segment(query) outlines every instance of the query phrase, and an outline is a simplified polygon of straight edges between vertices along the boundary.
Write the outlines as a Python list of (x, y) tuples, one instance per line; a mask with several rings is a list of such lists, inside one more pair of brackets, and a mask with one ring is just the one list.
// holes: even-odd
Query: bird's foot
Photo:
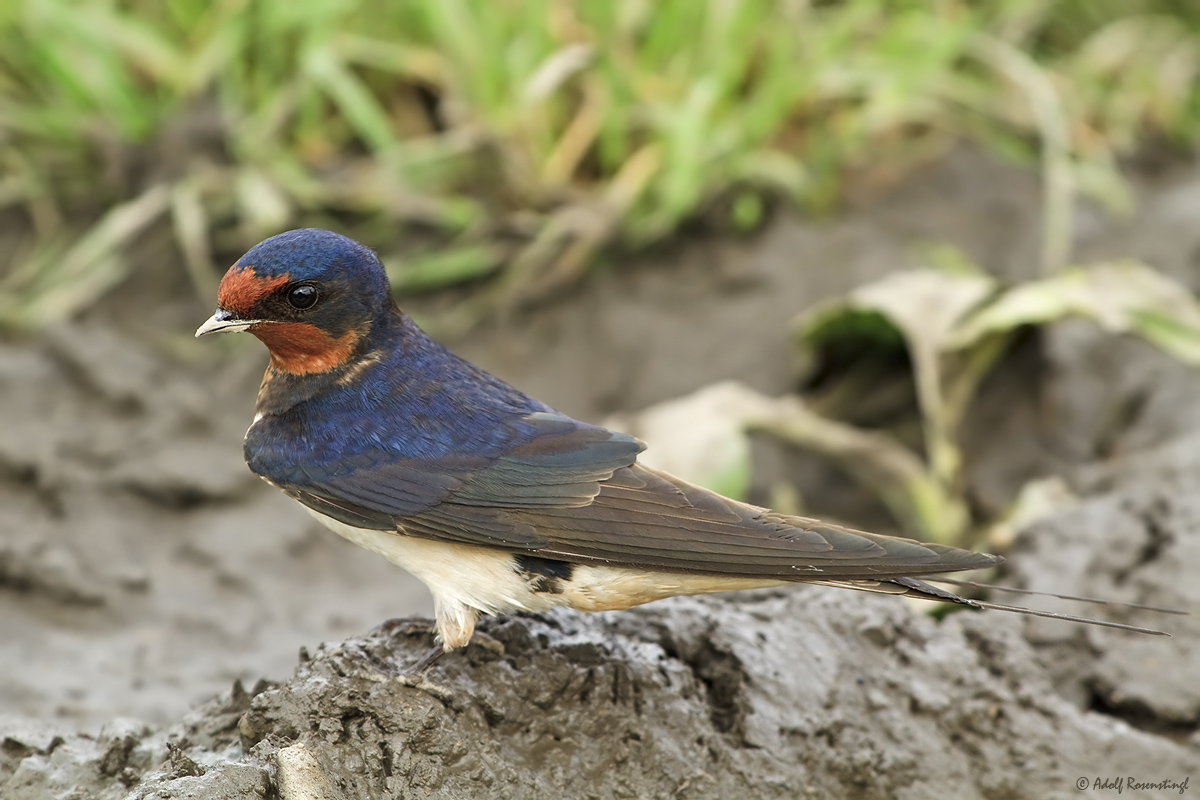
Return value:
[(452, 697), (450, 690), (427, 679), (424, 674), (433, 663), (445, 652), (440, 644), (406, 670), (397, 671), (393, 665), (382, 663), (362, 648), (357, 646), (344, 648), (342, 652), (353, 665), (353, 670), (341, 669), (340, 673), (347, 677), (355, 677), (378, 683), (395, 682), (426, 693), (448, 705)]
[(452, 696), (449, 690), (424, 678), (424, 673), (446, 653), (442, 645), (438, 644), (410, 667), (399, 674), (396, 680), (407, 686), (427, 693), (444, 703), (448, 703)]
[(452, 705), (453, 693), (447, 688), (431, 681), (423, 676), (414, 677), (405, 672), (396, 676), (395, 680), (403, 685), (430, 695), (445, 705)]

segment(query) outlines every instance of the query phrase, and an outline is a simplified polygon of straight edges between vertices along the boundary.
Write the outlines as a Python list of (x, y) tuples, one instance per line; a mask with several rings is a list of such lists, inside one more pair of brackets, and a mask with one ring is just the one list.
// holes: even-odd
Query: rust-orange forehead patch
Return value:
[(218, 307), (244, 317), (250, 315), (259, 300), (289, 281), (287, 274), (266, 279), (257, 277), (252, 266), (235, 267), (229, 270), (221, 281), (218, 292)]

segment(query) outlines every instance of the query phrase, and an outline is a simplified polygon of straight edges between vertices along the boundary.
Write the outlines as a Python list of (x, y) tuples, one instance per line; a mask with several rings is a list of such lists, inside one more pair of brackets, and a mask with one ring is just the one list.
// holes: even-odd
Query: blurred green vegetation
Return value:
[(1118, 207), (1127, 201), (1116, 162), (1152, 135), (1191, 147), (1200, 128), (1200, 4), (1185, 0), (619, 0), (591, 3), (580, 0), (305, 0), (8, 0), (0, 5), (0, 209), (16, 244), (0, 257), (0, 325), (31, 326), (83, 309), (126, 275), (125, 247), (146, 228), (169, 219), (194, 284), (208, 293), (221, 270), (212, 253), (239, 252), (264, 236), (304, 223), (349, 231), (381, 251), (398, 285), (417, 290), (488, 277), (464, 308), (462, 321), (576, 281), (603, 248), (641, 246), (669, 235), (690, 219), (751, 230), (780, 199), (817, 212), (832, 207), (847, 176), (891, 175), (957, 141), (968, 140), (1042, 165), (1048, 191), (1046, 269), (1066, 263), (1065, 216), (1076, 190)]

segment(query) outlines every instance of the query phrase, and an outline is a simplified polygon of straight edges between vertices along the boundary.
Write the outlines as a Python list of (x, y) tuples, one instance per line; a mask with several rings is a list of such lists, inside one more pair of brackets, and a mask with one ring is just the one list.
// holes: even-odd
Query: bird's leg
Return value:
[(406, 681), (418, 681), (423, 680), (422, 676), (427, 670), (443, 656), (446, 651), (442, 644), (437, 644), (413, 665), (408, 669), (404, 671), (403, 675)]

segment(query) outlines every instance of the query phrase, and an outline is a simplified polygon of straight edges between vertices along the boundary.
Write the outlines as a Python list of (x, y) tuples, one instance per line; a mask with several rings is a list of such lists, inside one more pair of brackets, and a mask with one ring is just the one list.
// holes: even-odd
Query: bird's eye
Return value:
[(317, 288), (309, 284), (299, 284), (289, 289), (286, 296), (288, 303), (294, 308), (301, 310), (305, 310), (310, 308), (317, 302), (319, 295)]

